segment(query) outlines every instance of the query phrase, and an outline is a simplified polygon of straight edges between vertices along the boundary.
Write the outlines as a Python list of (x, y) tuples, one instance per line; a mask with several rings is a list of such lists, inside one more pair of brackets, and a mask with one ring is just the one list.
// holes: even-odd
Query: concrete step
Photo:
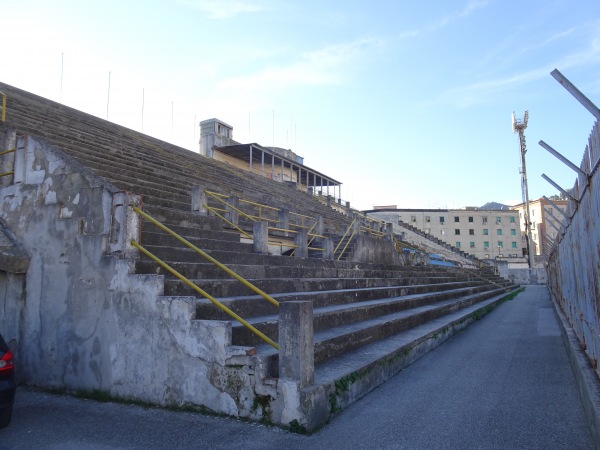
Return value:
[[(204, 251), (227, 251), (248, 253), (253, 251), (252, 244), (244, 243), (239, 242), (239, 234), (236, 243), (235, 238), (236, 236), (231, 233), (224, 232), (206, 231), (202, 232), (207, 236), (192, 236), (188, 235), (187, 230), (179, 227), (179, 231), (184, 234), (179, 235), (189, 242)], [(142, 245), (147, 246), (178, 246), (183, 245), (173, 236), (165, 232), (156, 232), (144, 231), (142, 235)], [(222, 234), (227, 236), (220, 236)]]
[[(311, 259), (307, 261), (313, 265), (304, 264), (307, 260), (301, 260), (297, 266), (279, 263), (280, 259), (275, 259), (275, 265), (257, 264), (227, 264), (229, 268), (241, 276), (248, 279), (285, 278), (381, 278), (409, 280), (416, 280), (422, 277), (436, 278), (441, 281), (453, 281), (470, 280), (481, 281), (481, 279), (463, 274), (437, 270), (435, 267), (420, 267), (400, 266), (392, 268), (381, 268), (369, 265), (351, 265), (346, 262), (326, 261), (321, 259), (319, 263)], [(170, 265), (176, 270), (189, 279), (228, 280), (230, 276), (209, 262), (200, 262), (186, 263), (169, 261)], [(136, 265), (136, 273), (155, 273), (164, 275), (168, 278), (173, 278), (167, 271), (157, 266), (154, 262), (147, 260), (137, 260)], [(289, 263), (287, 258), (282, 262)]]
[[(335, 351), (340, 353), (373, 340), (388, 336), (447, 312), (462, 307), (463, 303), (480, 301), (503, 291), (501, 287), (493, 290), (488, 287), (448, 289), (437, 292), (429, 292), (391, 297), (370, 298), (368, 295), (365, 300), (357, 300), (347, 303), (328, 304), (327, 306), (314, 305), (315, 353), (315, 361), (321, 361), (334, 356)], [(253, 317), (243, 317), (252, 325), (273, 340), (278, 341), (278, 314), (269, 316)], [(261, 339), (239, 323), (232, 323), (233, 339), (234, 345), (249, 346), (257, 346), (263, 343)]]
[[(376, 341), (322, 362), (316, 365), (313, 384), (304, 388), (309, 397), (320, 403), (314, 409), (316, 417), (311, 417), (313, 421), (322, 423), (332, 418), (341, 411), (411, 364), (420, 357), (438, 346), (500, 303), (507, 293), (501, 293), (488, 299), (446, 314), (387, 338)], [(277, 369), (276, 354), (270, 346), (261, 346), (258, 350), (265, 362), (271, 360), (270, 367)]]
[[(459, 318), (459, 321), (475, 313), (492, 305), (517, 287), (505, 289), (499, 288), (474, 294), (468, 294), (449, 299), (440, 298), (436, 299), (414, 296), (412, 305), (401, 305), (402, 300), (394, 300), (398, 309), (390, 314), (377, 316), (374, 309), (374, 317), (365, 320), (314, 331), (315, 351), (315, 381), (330, 378), (337, 380), (354, 372), (365, 364), (382, 363), (384, 358), (394, 354), (398, 348), (394, 348), (397, 342), (403, 342), (403, 346), (418, 346), (421, 342), (420, 329), (435, 329), (437, 333), (445, 333), (444, 326)], [(277, 364), (278, 353), (270, 345), (262, 343), (255, 346), (260, 357), (269, 360), (270, 376), (278, 377)], [(329, 320), (331, 316), (328, 310), (314, 310), (315, 323)], [(277, 342), (277, 331), (272, 327), (266, 327), (271, 333), (266, 335)], [(363, 356), (355, 361), (354, 356), (359, 353)], [(386, 348), (383, 353), (374, 350)]]
[[(478, 286), (485, 284), (481, 281), (457, 281), (450, 277), (442, 277), (422, 276), (423, 277), (387, 278), (290, 278), (246, 279), (251, 283), (263, 291), (269, 294), (304, 292), (331, 291), (346, 289), (364, 289), (405, 286), (447, 285)], [(232, 279), (207, 279), (198, 278), (189, 280), (215, 297), (223, 298), (240, 297), (254, 294), (238, 280)], [(176, 278), (165, 279), (164, 295), (176, 296), (195, 295), (193, 290), (182, 281)]]
[[(292, 292), (272, 293), (271, 297), (280, 302), (295, 300), (309, 300), (313, 302), (313, 308), (337, 307), (339, 305), (345, 305), (349, 308), (353, 305), (369, 301), (379, 301), (420, 294), (436, 296), (443, 295), (446, 291), (450, 291), (450, 296), (454, 295), (462, 289), (472, 292), (490, 289), (490, 285), (467, 285), (456, 283), (439, 283), (435, 284), (395, 286), (387, 286), (368, 288), (327, 290), (299, 292)], [(217, 298), (220, 302), (245, 319), (253, 321), (259, 327), (266, 326), (261, 322), (262, 318), (267, 322), (274, 322), (278, 313), (278, 308), (258, 295), (246, 295), (235, 297), (225, 297)], [(212, 320), (230, 320), (228, 316), (205, 299), (199, 299), (196, 308), (196, 314), (197, 318)]]

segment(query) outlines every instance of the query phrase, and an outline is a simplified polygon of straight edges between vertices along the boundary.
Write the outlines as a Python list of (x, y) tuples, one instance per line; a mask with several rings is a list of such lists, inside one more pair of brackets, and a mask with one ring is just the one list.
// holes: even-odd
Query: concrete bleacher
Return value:
[[(90, 171), (120, 189), (141, 196), (143, 210), (281, 302), (296, 300), (312, 300), (314, 320), (314, 383), (306, 389), (318, 392), (325, 402), (316, 406), (318, 413), (308, 412), (303, 426), (310, 430), (322, 424), (341, 409), (364, 395), (393, 374), (492, 307), (517, 286), (486, 271), (427, 266), (418, 267), (396, 264), (289, 257), (254, 253), (252, 244), (241, 242), (239, 233), (227, 227), (216, 217), (198, 215), (191, 211), (191, 191), (195, 186), (323, 219), (325, 234), (333, 238), (344, 233), (352, 218), (331, 208), (311, 195), (270, 179), (236, 169), (228, 165), (1, 83), (0, 90), (7, 94), (7, 124), (21, 134), (29, 134), (49, 143)], [(139, 239), (142, 245), (274, 340), (279, 339), (278, 309), (227, 276), (167, 234), (144, 220)], [(278, 353), (205, 299), (196, 298), (194, 320), (231, 323), (233, 346), (248, 348), (265, 366), (264, 379), (275, 380), (279, 377)], [(133, 265), (136, 274), (164, 275), (164, 297), (198, 296), (190, 287), (148, 258), (137, 256)], [(263, 405), (263, 418), (277, 422), (281, 419), (268, 413), (274, 409)], [(246, 411), (239, 405), (238, 415), (256, 416)], [(278, 402), (272, 393), (270, 403)]]

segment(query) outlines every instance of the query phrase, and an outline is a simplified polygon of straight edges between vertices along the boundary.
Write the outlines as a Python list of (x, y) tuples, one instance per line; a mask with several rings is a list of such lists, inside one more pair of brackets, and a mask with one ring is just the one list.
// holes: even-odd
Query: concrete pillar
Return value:
[(269, 254), (268, 243), (268, 222), (260, 221), (258, 222), (254, 222), (253, 227), (253, 252), (261, 254)]
[(239, 209), (239, 199), (236, 197), (231, 197), (227, 200), (228, 206), (225, 207), (226, 211), (225, 218), (235, 225), (238, 225), (239, 219), (239, 214), (235, 208)]
[(314, 381), (314, 355), (313, 332), (313, 306), (312, 301), (289, 301), (280, 303), (279, 330), (279, 379), (298, 382), (300, 388), (311, 385)]
[(360, 216), (356, 215), (354, 216), (356, 219), (353, 224), (353, 229), (356, 235), (360, 234), (360, 229), (362, 220), (361, 220)]
[(325, 225), (323, 221), (323, 216), (317, 216), (315, 221), (316, 223), (312, 231), (311, 230), (311, 234), (317, 234), (322, 236), (325, 231)]
[(207, 203), (207, 198), (204, 187), (199, 185), (193, 187), (191, 193), (191, 211), (195, 214), (206, 216), (208, 212), (205, 206)]
[(394, 242), (393, 241), (393, 227), (391, 223), (386, 223), (385, 226), (384, 235), (384, 239), (387, 240)]
[(303, 228), (299, 230), (295, 237), (294, 242), (297, 247), (294, 253), (294, 256), (299, 257), (304, 257), (304, 258), (308, 257), (308, 241), (307, 230)]
[(287, 209), (281, 209), (278, 214), (278, 217), (279, 227), (283, 229), (289, 229), (289, 210)]
[(140, 196), (123, 192), (118, 192), (113, 194), (112, 198), (111, 211), (112, 214), (109, 241), (109, 252), (113, 254), (117, 254), (127, 258), (134, 257), (138, 254), (138, 250), (131, 246), (131, 240), (140, 241), (140, 217), (137, 213), (133, 211), (132, 206), (140, 207), (141, 203)]
[(323, 254), (323, 259), (330, 259), (328, 260), (334, 259), (334, 244), (333, 239), (329, 238), (331, 237), (327, 237), (322, 240)]

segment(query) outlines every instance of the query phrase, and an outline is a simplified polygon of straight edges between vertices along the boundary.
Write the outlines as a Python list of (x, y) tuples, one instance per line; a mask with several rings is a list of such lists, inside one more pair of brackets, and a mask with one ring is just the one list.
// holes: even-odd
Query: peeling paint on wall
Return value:
[(577, 202), (570, 199), (567, 210), (569, 218), (557, 240), (558, 242), (550, 256), (548, 270), (549, 287), (554, 297), (558, 302), (568, 318), (574, 330), (599, 376), (598, 361), (600, 354), (600, 231), (599, 223), (600, 211), (600, 131), (597, 121), (590, 135), (588, 146), (584, 153), (580, 169), (590, 174), (587, 180), (580, 176), (576, 181), (573, 192)]

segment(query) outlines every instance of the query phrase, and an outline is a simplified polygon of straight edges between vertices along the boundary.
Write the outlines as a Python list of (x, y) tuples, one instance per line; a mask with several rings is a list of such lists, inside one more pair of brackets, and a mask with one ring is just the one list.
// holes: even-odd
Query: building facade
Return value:
[(520, 258), (527, 254), (526, 240), (520, 229), (518, 210), (484, 210), (473, 208), (465, 209), (385, 209), (365, 211), (369, 216), (394, 223), (408, 224), (465, 252), (482, 259), (511, 258)]
[(214, 118), (199, 122), (201, 134), (199, 150), (202, 155), (227, 163), (241, 170), (248, 171), (284, 183), (288, 183), (294, 186), (299, 190), (316, 195), (329, 196), (341, 201), (341, 182), (305, 165), (303, 157), (296, 155), (292, 150), (275, 147), (264, 147), (256, 143), (242, 144), (233, 140), (233, 127), (218, 119)]
[[(538, 256), (547, 256), (554, 244), (555, 240), (564, 220), (564, 214), (567, 208), (568, 201), (564, 200), (555, 200), (549, 201), (544, 198), (529, 201), (529, 206), (531, 217), (531, 225), (532, 239), (534, 247), (534, 254)], [(522, 233), (526, 233), (526, 208), (524, 203), (510, 207), (513, 211), (518, 211), (520, 228)]]

